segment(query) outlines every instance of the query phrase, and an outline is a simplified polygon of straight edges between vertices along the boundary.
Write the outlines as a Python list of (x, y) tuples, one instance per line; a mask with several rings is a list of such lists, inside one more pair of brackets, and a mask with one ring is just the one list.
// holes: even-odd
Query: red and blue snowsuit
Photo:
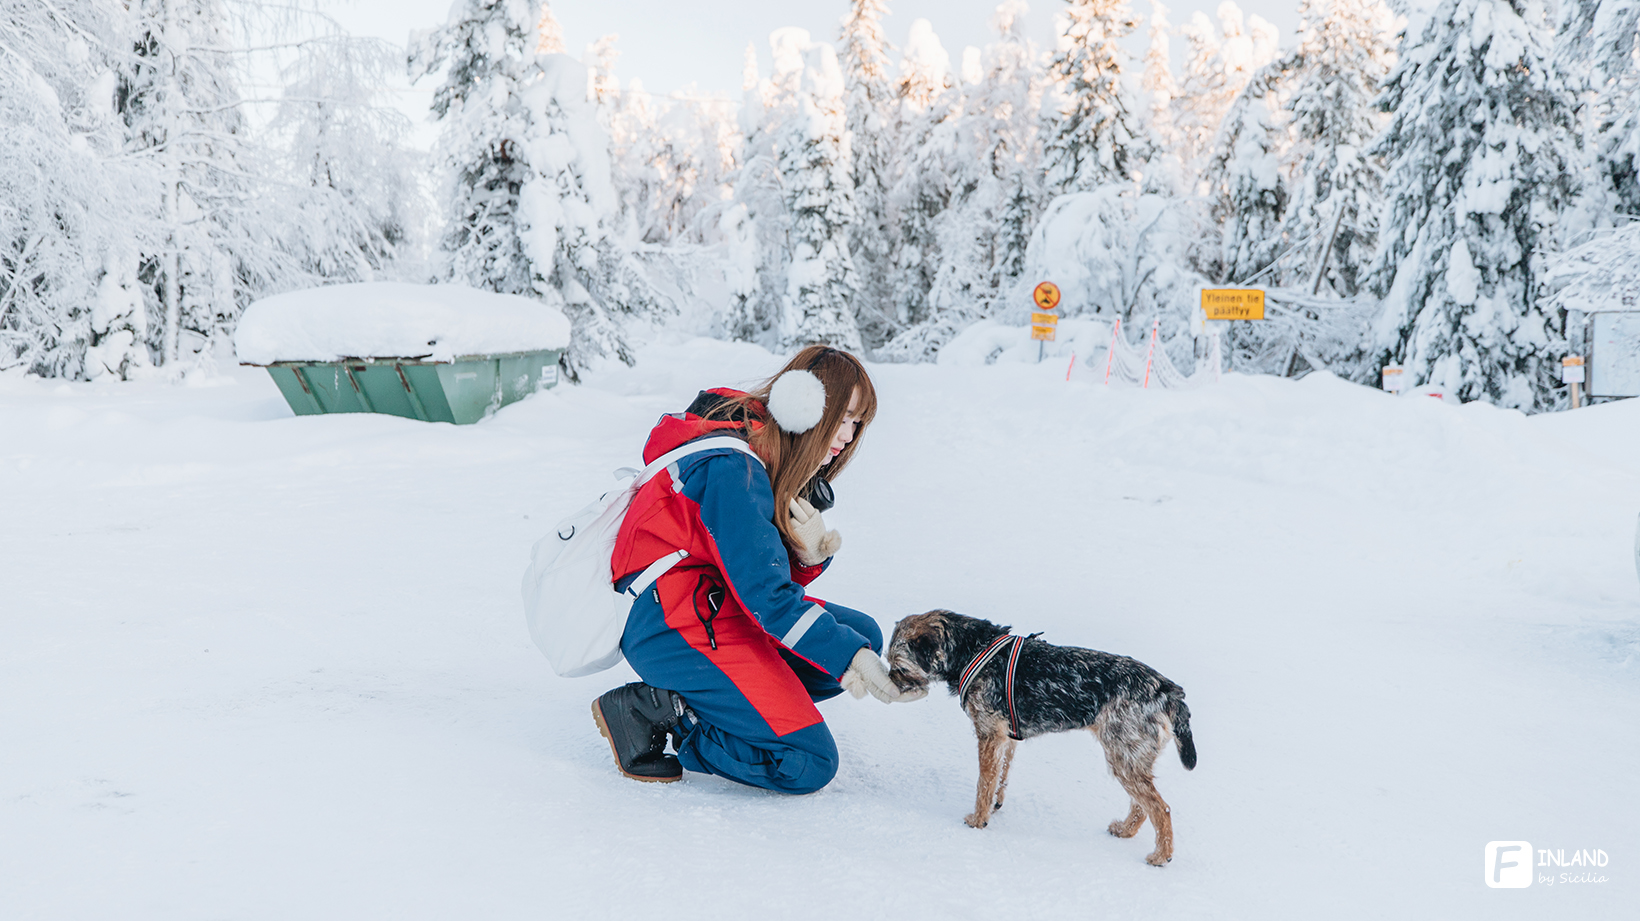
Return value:
[[(679, 693), (694, 715), (677, 753), (683, 767), (782, 792), (809, 793), (824, 787), (837, 772), (838, 748), (814, 703), (842, 692), (838, 680), (862, 646), (881, 652), (883, 634), (873, 619), (864, 613), (806, 596), (804, 588), (825, 566), (802, 567), (792, 561), (776, 527), (772, 489), (765, 467), (741, 452), (725, 449), (689, 455), (657, 474), (641, 488), (625, 516), (611, 562), (620, 589), (654, 560), (681, 548), (689, 554), (634, 601), (622, 641), (622, 654), (647, 684)], [(741, 428), (738, 422), (707, 421), (689, 412), (663, 416), (644, 446), (645, 463), (692, 440)]]

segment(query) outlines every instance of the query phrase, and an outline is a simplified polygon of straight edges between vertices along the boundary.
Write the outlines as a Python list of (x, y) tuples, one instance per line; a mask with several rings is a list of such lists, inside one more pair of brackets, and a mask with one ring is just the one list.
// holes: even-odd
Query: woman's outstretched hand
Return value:
[(799, 497), (792, 500), (790, 505), (791, 521), (790, 531), (801, 545), (794, 548), (800, 564), (806, 566), (818, 565), (836, 554), (841, 544), (840, 534), (835, 530), (826, 530), (821, 514), (807, 501)]
[(856, 699), (863, 698), (867, 692), (884, 703), (909, 702), (926, 697), (927, 688), (920, 688), (909, 691), (901, 691), (893, 682), (884, 663), (869, 647), (863, 647), (856, 654), (840, 679), (840, 684)]

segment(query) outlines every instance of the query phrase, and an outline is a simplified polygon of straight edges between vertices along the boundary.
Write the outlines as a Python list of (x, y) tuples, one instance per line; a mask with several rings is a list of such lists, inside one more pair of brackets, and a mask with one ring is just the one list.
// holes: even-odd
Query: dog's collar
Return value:
[(978, 654), (963, 671), (959, 680), (958, 695), (959, 702), (965, 702), (969, 688), (982, 669), (1007, 646), (1012, 645), (1006, 668), (1004, 689), (1010, 728), (1009, 737), (1017, 741), (1022, 740), (1014, 700), (1014, 677), (1019, 656), (1025, 640), (1041, 634), (1037, 633), (1028, 637), (1006, 634), (997, 638)]

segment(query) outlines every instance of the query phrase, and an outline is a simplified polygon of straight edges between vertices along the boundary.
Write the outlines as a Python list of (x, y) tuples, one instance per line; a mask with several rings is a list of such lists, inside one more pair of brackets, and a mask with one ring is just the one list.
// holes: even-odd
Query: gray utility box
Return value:
[(1640, 397), (1640, 310), (1620, 311), (1599, 311), (1588, 314), (1587, 345), (1587, 392), (1592, 397)]

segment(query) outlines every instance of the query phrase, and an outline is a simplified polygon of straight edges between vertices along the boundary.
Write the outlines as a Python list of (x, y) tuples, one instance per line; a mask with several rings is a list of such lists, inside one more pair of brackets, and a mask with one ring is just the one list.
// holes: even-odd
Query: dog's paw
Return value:
[(978, 829), (988, 826), (988, 820), (979, 818), (977, 814), (970, 814), (964, 818), (964, 822), (970, 827)]
[(1146, 862), (1152, 866), (1163, 867), (1172, 860), (1171, 855), (1163, 855), (1159, 852), (1154, 852), (1146, 857)]
[(1131, 838), (1138, 832), (1139, 825), (1130, 825), (1126, 820), (1120, 819), (1110, 823), (1107, 830), (1113, 836), (1120, 838)]

